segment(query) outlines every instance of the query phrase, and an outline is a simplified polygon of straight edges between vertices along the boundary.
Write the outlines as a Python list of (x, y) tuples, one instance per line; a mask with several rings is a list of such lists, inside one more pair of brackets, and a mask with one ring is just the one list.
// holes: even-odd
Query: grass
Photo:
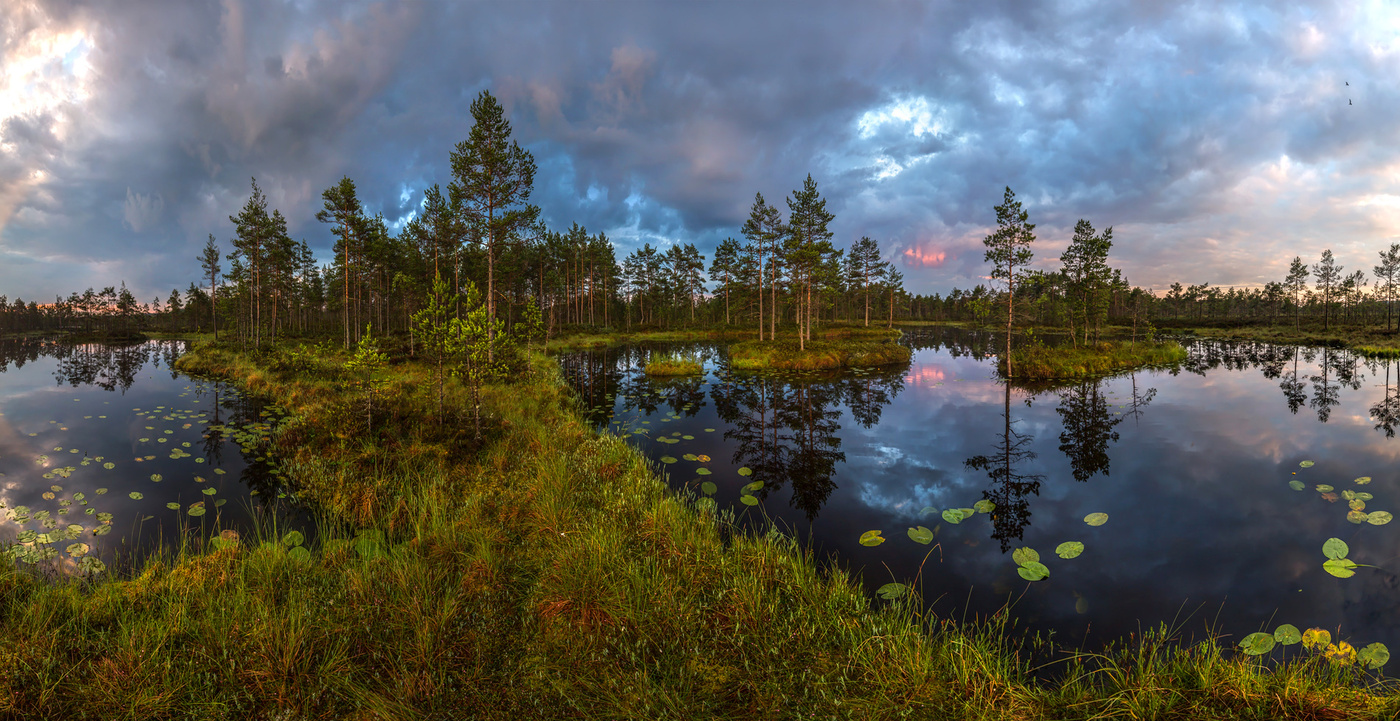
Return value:
[(1206, 337), (1290, 344), (1323, 345), (1349, 348), (1363, 355), (1382, 358), (1400, 358), (1400, 334), (1373, 327), (1334, 326), (1325, 329), (1319, 324), (1306, 324), (1296, 328), (1292, 324), (1224, 326), (1186, 326), (1178, 328), (1161, 328), (1165, 332), (1180, 332), (1185, 334)]
[[(1013, 378), (1023, 380), (1048, 380), (1082, 378), (1104, 375), (1139, 367), (1178, 363), (1187, 359), (1186, 351), (1177, 343), (1168, 341), (1159, 343), (1108, 341), (1088, 346), (1054, 346), (1034, 345), (1013, 349), (1011, 354)], [(998, 359), (998, 371), (1003, 377), (1007, 376), (1005, 357)]]
[(653, 376), (679, 376), (700, 374), (703, 370), (703, 365), (699, 358), (674, 354), (657, 354), (650, 358), (644, 369), (645, 374)]
[[(848, 572), (821, 565), (787, 535), (738, 533), (731, 512), (671, 491), (644, 457), (620, 438), (598, 434), (582, 421), (553, 361), (534, 355), (518, 382), (486, 389), (489, 431), (485, 444), (464, 452), (449, 423), (437, 427), (427, 368), (401, 361), (390, 373), (395, 392), (382, 429), (338, 429), (343, 409), (355, 405), (335, 379), (339, 353), (256, 356), (203, 346), (181, 364), (225, 375), (296, 413), (277, 440), (290, 475), (324, 504), (318, 545), (304, 558), (287, 550), (276, 528), (222, 551), (190, 547), (150, 562), (129, 576), (89, 582), (0, 569), (0, 718), (693, 719), (1365, 718), (1400, 712), (1400, 700), (1355, 671), (1309, 655), (1272, 667), (1236, 655), (1216, 640), (1183, 648), (1167, 630), (1129, 639), (1099, 653), (1071, 655), (1049, 680), (1033, 664), (1050, 642), (1021, 632), (1006, 613), (971, 624), (924, 616), (915, 600), (874, 601)], [(463, 390), (449, 384), (451, 413), (465, 414)], [(383, 543), (355, 537), (365, 527), (383, 533)]]
[(807, 342), (805, 350), (800, 350), (798, 339), (782, 337), (778, 340), (746, 341), (733, 344), (728, 349), (731, 368), (740, 370), (795, 369), (805, 370), (879, 366), (908, 362), (912, 354), (909, 348), (896, 343), (888, 331), (880, 331), (885, 340), (872, 340), (868, 335), (834, 340), (814, 340)]

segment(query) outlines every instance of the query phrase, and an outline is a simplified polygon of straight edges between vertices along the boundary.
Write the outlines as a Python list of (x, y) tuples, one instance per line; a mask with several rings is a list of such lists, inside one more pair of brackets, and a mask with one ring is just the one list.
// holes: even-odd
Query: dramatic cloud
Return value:
[(534, 200), (556, 228), (576, 221), (615, 240), (624, 254), (643, 243), (695, 242), (705, 252), (737, 232), (757, 191), (778, 204), (811, 173), (835, 215), (838, 246), (868, 234), (904, 269), (909, 288), (927, 293), (986, 281), (981, 244), (1005, 185), (1015, 189), (1037, 224), (1037, 263), (1052, 268), (1078, 217), (1115, 230), (1114, 260), (1136, 284), (1160, 289), (1174, 281), (1250, 286), (1281, 278), (1293, 254), (1310, 260), (1330, 246), (1346, 266), (1370, 269), (1377, 251), (1400, 239), (1400, 94), (1400, 17), (1385, 5), (984, 3), (418, 3), (134, 2), (7, 2), (0, 11), (0, 292), (32, 298), (125, 280), (145, 299), (196, 278), (195, 255), (209, 232), (226, 241), (254, 176), (294, 233), (328, 258), (330, 231), (314, 220), (321, 192), (345, 174), (355, 179), (368, 206), (397, 226), (414, 214), (426, 186), (449, 182), (448, 153), (470, 130), (469, 104), (483, 88), (502, 98), (519, 139), (539, 161)]

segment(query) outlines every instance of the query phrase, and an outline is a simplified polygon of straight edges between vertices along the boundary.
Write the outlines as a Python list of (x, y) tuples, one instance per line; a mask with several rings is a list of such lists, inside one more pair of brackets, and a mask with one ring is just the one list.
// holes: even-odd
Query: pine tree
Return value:
[[(217, 301), (217, 277), (221, 271), (220, 262), (220, 254), (214, 234), (209, 234), (206, 244), (201, 254), (198, 258), (204, 275), (209, 278), (210, 286), (211, 318), (215, 342), (218, 342), (218, 333), (216, 309)], [(172, 291), (172, 296), (176, 295)]]
[(1387, 251), (1379, 251), (1380, 263), (1372, 268), (1377, 280), (1376, 290), (1378, 295), (1383, 295), (1386, 304), (1387, 316), (1386, 332), (1390, 332), (1392, 323), (1392, 304), (1397, 284), (1400, 280), (1400, 243), (1392, 243)]
[[(1098, 327), (1108, 310), (1106, 294), (1112, 272), (1107, 263), (1107, 257), (1112, 244), (1112, 227), (1106, 228), (1102, 234), (1097, 234), (1088, 220), (1079, 219), (1071, 243), (1061, 255), (1062, 271), (1068, 285), (1067, 292), (1074, 295), (1071, 305), (1071, 319), (1078, 317), (1084, 343), (1088, 344), (1091, 325), (1095, 329), (1096, 337)], [(1071, 341), (1078, 344), (1073, 320), (1071, 324)]]
[(751, 252), (757, 257), (757, 272), (758, 321), (759, 341), (763, 340), (764, 309), (765, 253), (768, 261), (767, 273), (772, 293), (770, 338), (776, 335), (776, 315), (777, 253), (779, 244), (785, 231), (780, 212), (775, 206), (768, 205), (760, 193), (756, 193), (750, 216), (742, 228), (742, 233), (750, 243)]
[(785, 261), (790, 267), (798, 309), (799, 350), (805, 350), (805, 344), (810, 337), (813, 315), (812, 296), (819, 269), (835, 251), (830, 241), (833, 234), (828, 227), (835, 217), (826, 210), (826, 202), (820, 195), (815, 182), (809, 173), (801, 190), (795, 190), (787, 200), (789, 215), (784, 243)]
[(730, 292), (735, 278), (739, 272), (741, 248), (737, 240), (731, 237), (727, 237), (717, 246), (709, 271), (711, 279), (720, 282), (716, 292), (723, 292), (725, 303), (725, 324), (730, 325)]
[(356, 231), (360, 224), (363, 211), (357, 196), (354, 182), (347, 176), (323, 192), (324, 208), (315, 215), (319, 222), (335, 224), (337, 240), (334, 250), (341, 262), (343, 293), (343, 304), (344, 348), (349, 351), (351, 344), (350, 291), (356, 247)]
[(1324, 333), (1329, 329), (1330, 304), (1333, 299), (1336, 290), (1342, 279), (1343, 268), (1336, 264), (1331, 249), (1325, 249), (1321, 255), (1320, 262), (1312, 267), (1313, 273), (1317, 280), (1315, 288), (1322, 296), (1324, 319)]
[[(448, 186), (453, 207), (460, 207), (474, 239), (485, 250), (487, 265), (486, 309), (489, 318), (496, 319), (495, 265), (498, 249), (524, 232), (537, 218), (540, 209), (528, 204), (537, 167), (532, 155), (510, 139), (511, 128), (498, 101), (484, 89), (470, 107), (474, 123), (468, 139), (458, 144), (450, 157), (454, 181)], [(487, 325), (488, 331), (494, 333), (495, 325)]]
[[(1301, 257), (1295, 256), (1290, 266), (1289, 272), (1283, 285), (1292, 291), (1295, 309), (1295, 331), (1301, 327), (1299, 317), (1301, 305), (1300, 294), (1306, 290), (1308, 278), (1310, 274), (1307, 265), (1302, 261)], [(1174, 291), (1179, 291), (1181, 286), (1178, 282), (1173, 287)]]
[(1033, 233), (1035, 226), (1028, 223), (1028, 212), (1024, 211), (1011, 188), (1005, 187), (1003, 204), (994, 207), (997, 217), (998, 229), (984, 238), (986, 249), (983, 260), (994, 265), (989, 277), (1003, 279), (1007, 286), (1007, 332), (1005, 353), (1007, 362), (1007, 376), (1012, 377), (1011, 352), (1011, 337), (1014, 321), (1014, 296), (1017, 277), (1017, 269), (1028, 265), (1034, 257), (1029, 245), (1036, 239)]
[(886, 266), (882, 260), (877, 241), (867, 237), (863, 237), (852, 245), (847, 255), (848, 269), (848, 282), (853, 286), (857, 285), (862, 288), (864, 297), (864, 325), (869, 327), (871, 286), (878, 282)]

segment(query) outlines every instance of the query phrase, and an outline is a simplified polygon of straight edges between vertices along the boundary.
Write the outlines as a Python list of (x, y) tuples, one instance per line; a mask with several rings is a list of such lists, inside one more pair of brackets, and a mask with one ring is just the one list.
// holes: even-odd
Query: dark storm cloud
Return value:
[(1281, 274), (1288, 257), (1332, 247), (1350, 264), (1369, 263), (1377, 245), (1400, 234), (1396, 194), (1399, 97), (1386, 81), (1397, 70), (1394, 20), (1331, 6), (1008, 3), (551, 3), (297, 4), (224, 2), (9, 7), (1, 12), (5, 69), (0, 126), (0, 290), (32, 296), (125, 279), (145, 296), (194, 279), (194, 254), (209, 232), (224, 240), (253, 175), (292, 226), (328, 258), (329, 233), (313, 219), (321, 191), (345, 174), (355, 179), (368, 206), (396, 223), (411, 215), (427, 185), (449, 182), (448, 153), (469, 132), (471, 99), (488, 88), (505, 103), (518, 138), (538, 159), (535, 201), (555, 228), (577, 222), (613, 237), (624, 254), (642, 243), (695, 242), (705, 251), (740, 226), (756, 191), (778, 204), (811, 172), (836, 216), (837, 245), (868, 234), (904, 263), (908, 286), (920, 292), (976, 283), (985, 272), (980, 245), (1006, 184), (1015, 189), (1037, 222), (1042, 263), (1057, 255), (1077, 217), (1116, 227), (1115, 257), (1135, 282), (1259, 283)]

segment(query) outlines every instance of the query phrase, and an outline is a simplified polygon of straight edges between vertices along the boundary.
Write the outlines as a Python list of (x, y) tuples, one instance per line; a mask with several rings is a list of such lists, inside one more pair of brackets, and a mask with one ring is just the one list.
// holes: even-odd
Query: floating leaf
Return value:
[(1357, 655), (1357, 660), (1369, 668), (1374, 670), (1379, 669), (1387, 663), (1390, 657), (1390, 653), (1387, 647), (1381, 643), (1377, 642), (1369, 645), (1362, 649)]
[(707, 475), (711, 475), (711, 471), (706, 468), (702, 467), (695, 470), (698, 475), (703, 476)]
[(1261, 632), (1257, 632), (1249, 635), (1242, 639), (1240, 645), (1242, 649), (1247, 655), (1256, 656), (1265, 654), (1272, 650), (1275, 644), (1275, 639), (1273, 635)]
[(1325, 652), (1325, 656), (1332, 662), (1340, 664), (1349, 664), (1355, 662), (1357, 655), (1355, 648), (1345, 641), (1338, 641), (1337, 644), (1328, 646)]
[(16, 541), (22, 544), (31, 543), (35, 541), (38, 535), (36, 531), (31, 529), (20, 532), (16, 537)]
[(927, 528), (923, 526), (907, 529), (907, 534), (910, 539), (918, 543), (926, 545), (932, 541), (933, 537), (933, 533)]
[(1369, 484), (1371, 482), (1372, 478), (1368, 476), (1362, 476), (1354, 479), (1354, 483), (1361, 485)]
[(991, 513), (995, 508), (995, 503), (987, 499), (983, 499), (976, 502), (973, 507), (975, 511), (982, 513)]
[(1358, 492), (1354, 494), (1356, 499), (1369, 502), (1369, 501), (1373, 500), (1374, 496), (1367, 492)]
[(207, 487), (202, 489), (201, 493), (205, 495), (213, 495), (217, 493), (217, 489), (213, 487)]
[(899, 583), (887, 583), (877, 589), (876, 594), (882, 598), (888, 600), (893, 600), (901, 597), (907, 594), (909, 588), (907, 585)]
[(1017, 567), (1018, 574), (1024, 579), (1031, 582), (1042, 580), (1049, 577), (1049, 571), (1047, 567), (1037, 561), (1033, 561)]
[(928, 506), (921, 509), (920, 514), (921, 516), (925, 516), (938, 513), (938, 509)]
[(1367, 513), (1359, 510), (1350, 510), (1347, 514), (1346, 519), (1353, 524), (1360, 524), (1366, 522), (1369, 517)]
[(102, 524), (92, 529), (93, 536), (101, 536), (105, 535), (111, 531), (112, 525)]
[(750, 493), (755, 492), (763, 488), (763, 481), (760, 480), (754, 481), (742, 487), (741, 491)]
[(884, 543), (886, 539), (882, 538), (880, 530), (872, 530), (863, 533), (858, 540), (861, 545), (873, 547)]
[(677, 459), (671, 456), (662, 456), (659, 460), (664, 464), (673, 464), (677, 462)]
[(104, 488), (98, 488), (93, 492), (97, 495), (102, 495), (106, 493), (107, 493), (108, 489)]
[(717, 492), (717, 487), (715, 483), (708, 481), (704, 481), (700, 487), (703, 494), (712, 495)]
[(284, 535), (282, 540), (283, 545), (290, 547), (295, 546), (300, 546), (304, 541), (304, 537), (301, 532), (294, 530)]
[(206, 509), (201, 501), (199, 502), (189, 508), (187, 514), (193, 517), (199, 517), (205, 515)]
[(115, 468), (115, 463), (111, 462), (106, 462), (102, 464), (104, 469), (110, 470)]
[(682, 459), (688, 461), (697, 461), (698, 457), (694, 454), (687, 453), (682, 456)]
[(1102, 526), (1108, 519), (1108, 514), (1102, 512), (1090, 513), (1084, 517), (1084, 522), (1090, 526)]
[(1325, 571), (1334, 576), (1340, 578), (1348, 578), (1356, 575), (1354, 570), (1359, 565), (1347, 558), (1339, 559), (1328, 559), (1323, 565)]
[(1300, 491), (1304, 490), (1305, 486), (1302, 482), (1295, 479), (1289, 482), (1289, 487), (1296, 491)]
[(1341, 559), (1346, 557), (1349, 553), (1349, 547), (1345, 542), (1338, 538), (1330, 538), (1323, 544), (1322, 551), (1325, 556), (1330, 559)]
[(737, 470), (738, 475), (746, 477), (752, 475), (752, 470), (747, 467), (742, 467)]
[(1367, 515), (1366, 522), (1370, 524), (1379, 526), (1388, 524), (1392, 519), (1392, 513), (1385, 511), (1373, 511)]
[(144, 497), (142, 493), (133, 491), (128, 494), (132, 500), (142, 500)]
[(166, 505), (167, 508), (173, 510), (179, 510), (181, 506), (178, 502), (168, 502)]
[(1310, 460), (1304, 460), (1299, 463), (1300, 468), (1309, 468), (1313, 466), (1314, 462)]
[(1031, 548), (1026, 547), (1022, 547), (1014, 550), (1012, 554), (1012, 561), (1019, 565), (1025, 565), (1031, 562), (1038, 562), (1040, 558), (1038, 552)]
[(739, 501), (745, 505), (752, 506), (758, 505), (759, 501), (755, 496), (749, 495), (741, 495)]
[(1082, 554), (1084, 547), (1083, 543), (1076, 541), (1067, 541), (1058, 545), (1055, 550), (1056, 555), (1064, 559), (1072, 559), (1077, 557)]
[(699, 462), (706, 463), (710, 462), (711, 460), (710, 456), (702, 454), (697, 456), (697, 459)]
[(1329, 503), (1338, 501), (1339, 496), (1335, 493), (1324, 493), (1320, 495), (1322, 499), (1328, 501)]
[(1285, 646), (1299, 643), (1302, 639), (1302, 635), (1297, 627), (1290, 624), (1284, 624), (1276, 628), (1273, 635), (1274, 640), (1280, 644)]
[(947, 509), (942, 512), (941, 516), (945, 522), (957, 525), (964, 519), (960, 509)]
[(1319, 484), (1315, 486), (1316, 490), (1321, 493), (1328, 493), (1334, 491), (1334, 487), (1328, 484)]
[(90, 546), (85, 543), (75, 543), (70, 545), (65, 549), (68, 554), (74, 558), (80, 558), (90, 551)]
[(160, 474), (151, 474), (150, 479), (153, 482), (160, 482), (163, 480), (163, 476)]

